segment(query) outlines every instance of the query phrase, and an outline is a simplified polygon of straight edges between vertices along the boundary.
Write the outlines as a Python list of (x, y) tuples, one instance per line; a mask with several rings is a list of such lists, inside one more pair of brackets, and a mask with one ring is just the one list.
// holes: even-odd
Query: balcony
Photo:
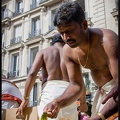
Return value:
[(2, 0), (2, 4), (8, 3), (10, 0)]
[(17, 36), (19, 37), (16, 37), (10, 40), (10, 45), (15, 45), (13, 44), (20, 43), (22, 40), (22, 36)]
[(28, 36), (29, 38), (33, 38), (41, 35), (41, 30), (40, 29), (35, 31), (34, 31), (30, 33), (29, 34)]
[(11, 19), (13, 16), (13, 12), (11, 10), (7, 9), (3, 12), (2, 13), (2, 20), (9, 19)]
[(13, 16), (15, 17), (22, 14), (23, 12), (23, 7), (22, 9), (16, 10), (14, 14), (13, 12)]
[(62, 0), (40, 0), (39, 5), (42, 6), (49, 6), (54, 4), (58, 2), (62, 2)]
[(8, 72), (7, 77), (9, 79), (15, 78), (19, 77), (19, 70), (15, 70), (17, 71), (12, 71)]

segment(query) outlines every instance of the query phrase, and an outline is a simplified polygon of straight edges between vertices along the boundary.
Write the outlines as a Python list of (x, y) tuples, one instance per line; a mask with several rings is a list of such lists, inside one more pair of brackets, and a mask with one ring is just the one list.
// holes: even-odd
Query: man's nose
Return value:
[(70, 36), (68, 34), (64, 33), (63, 38), (63, 40), (67, 41), (69, 38), (70, 40)]

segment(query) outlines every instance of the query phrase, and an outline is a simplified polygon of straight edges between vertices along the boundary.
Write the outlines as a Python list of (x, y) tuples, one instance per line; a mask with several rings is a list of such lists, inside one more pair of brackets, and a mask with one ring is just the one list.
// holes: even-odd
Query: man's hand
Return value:
[(24, 116), (23, 113), (23, 109), (27, 106), (28, 102), (28, 100), (23, 100), (18, 109), (17, 110), (16, 114), (16, 118), (20, 119), (21, 117), (21, 120)]
[(57, 102), (58, 101), (53, 101), (49, 103), (45, 106), (45, 107), (43, 111), (45, 112), (43, 113), (47, 113), (47, 116), (51, 118), (56, 118), (59, 112), (60, 108)]
[(102, 104), (105, 104), (108, 100), (109, 98), (114, 97), (112, 98), (116, 101), (114, 102), (118, 102), (118, 87), (115, 87), (110, 90), (112, 91), (110, 91), (102, 102)]

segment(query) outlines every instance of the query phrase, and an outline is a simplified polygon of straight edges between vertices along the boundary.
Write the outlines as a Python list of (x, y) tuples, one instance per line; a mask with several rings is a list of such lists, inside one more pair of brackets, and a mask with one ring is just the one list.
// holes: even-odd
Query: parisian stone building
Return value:
[[(68, 1), (76, 1), (80, 3), (82, 8), (85, 12), (85, 15), (88, 22), (89, 27), (97, 27), (110, 29), (114, 31), (118, 34), (118, 0), (2, 0), (2, 39), (1, 43), (2, 47), (2, 74), (6, 75), (7, 79), (15, 83), (19, 88), (22, 94), (24, 94), (24, 88), (27, 76), (30, 69), (34, 60), (36, 53), (40, 50), (45, 48), (49, 46), (51, 46), (51, 38), (57, 31), (53, 24), (53, 22), (54, 14), (56, 10), (60, 5), (61, 4)], [(29, 100), (29, 106), (35, 106), (40, 103), (39, 102), (41, 89), (41, 82), (39, 79), (40, 70), (36, 78), (36, 81), (30, 95)], [(87, 91), (86, 96), (88, 95), (87, 99), (92, 99), (88, 96), (92, 93), (96, 90), (96, 86), (92, 80), (92, 78), (90, 75), (90, 71), (86, 69), (82, 69), (84, 81), (85, 82)]]

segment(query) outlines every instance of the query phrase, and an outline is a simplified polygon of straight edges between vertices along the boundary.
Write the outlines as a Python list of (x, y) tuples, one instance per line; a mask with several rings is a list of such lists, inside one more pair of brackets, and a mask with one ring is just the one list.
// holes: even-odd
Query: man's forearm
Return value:
[(68, 88), (66, 90), (61, 96), (54, 100), (58, 103), (58, 104), (60, 107), (61, 108), (71, 104), (72, 103), (78, 99), (81, 93), (82, 89), (82, 87), (80, 87), (77, 83), (76, 85), (70, 84)]
[(118, 111), (118, 103), (115, 102), (113, 98), (112, 97), (100, 112), (106, 119), (108, 118), (115, 113), (119, 112)]
[(85, 84), (83, 82), (83, 87), (82, 92), (80, 96), (80, 102), (81, 104), (86, 102), (86, 91)]
[(25, 86), (24, 96), (27, 97), (29, 97), (29, 95), (34, 84), (35, 84), (36, 76), (34, 75), (28, 75)]

